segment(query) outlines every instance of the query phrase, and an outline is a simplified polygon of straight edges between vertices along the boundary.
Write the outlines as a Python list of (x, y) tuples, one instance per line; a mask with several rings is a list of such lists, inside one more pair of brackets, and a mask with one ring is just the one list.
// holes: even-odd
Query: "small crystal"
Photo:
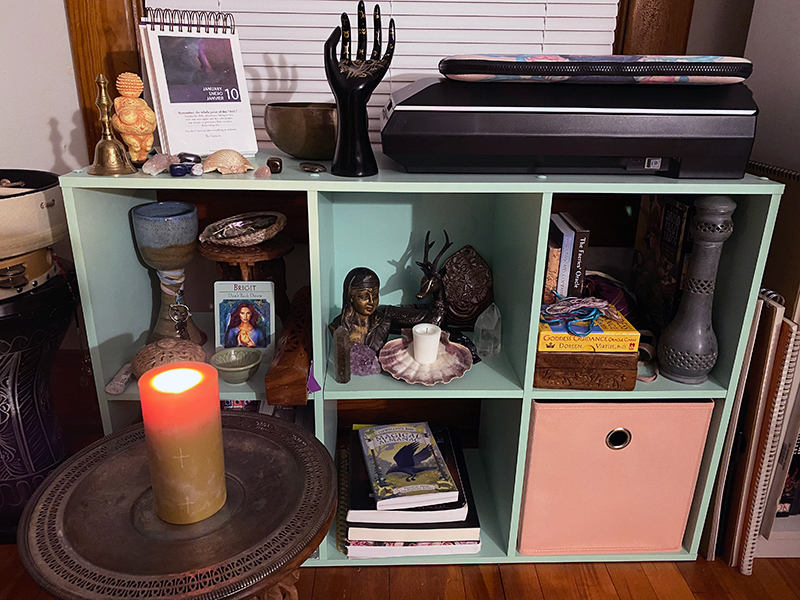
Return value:
[(477, 349), (478, 355), (482, 358), (490, 357), (499, 354), (501, 347), (501, 316), (498, 308), (493, 302), (477, 319), (475, 323), (476, 341), (475, 345)]
[(350, 354), (349, 331), (343, 326), (339, 326), (333, 333), (333, 357), (334, 367), (333, 372), (336, 383), (348, 383), (351, 377)]
[(152, 175), (156, 175), (170, 168), (170, 165), (175, 164), (180, 162), (177, 156), (157, 153), (146, 161), (141, 169), (145, 174)]
[(378, 374), (382, 370), (376, 354), (371, 348), (363, 344), (354, 344), (350, 351), (350, 365), (352, 374), (358, 376), (364, 376)]
[(271, 171), (270, 167), (266, 165), (262, 165), (255, 170), (254, 175), (255, 178), (269, 178), (271, 175)]

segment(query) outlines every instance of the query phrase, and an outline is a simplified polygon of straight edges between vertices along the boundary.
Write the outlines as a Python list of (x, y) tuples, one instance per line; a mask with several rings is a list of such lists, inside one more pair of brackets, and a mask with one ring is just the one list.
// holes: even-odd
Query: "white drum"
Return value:
[(30, 170), (0, 170), (0, 179), (6, 179), (12, 182), (23, 182), (21, 187), (0, 187), (0, 259), (17, 256), (50, 246), (67, 235), (67, 224), (62, 193), (58, 183), (58, 176), (52, 173)]
[(4, 259), (0, 259), (0, 301), (28, 292), (42, 285), (58, 273), (58, 265), (53, 261), (52, 252), (49, 248), (41, 248), (19, 256)]

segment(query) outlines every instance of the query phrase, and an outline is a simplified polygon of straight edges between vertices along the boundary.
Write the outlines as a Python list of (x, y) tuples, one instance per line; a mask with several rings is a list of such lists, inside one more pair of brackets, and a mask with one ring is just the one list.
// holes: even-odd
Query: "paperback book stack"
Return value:
[(479, 552), (481, 546), (480, 527), (462, 449), (455, 432), (445, 427), (430, 428), (426, 422), (364, 427), (352, 430), (348, 454), (348, 468), (343, 482), (347, 487), (347, 502), (344, 526), (339, 529), (349, 558), (374, 558), (433, 555), (472, 554)]

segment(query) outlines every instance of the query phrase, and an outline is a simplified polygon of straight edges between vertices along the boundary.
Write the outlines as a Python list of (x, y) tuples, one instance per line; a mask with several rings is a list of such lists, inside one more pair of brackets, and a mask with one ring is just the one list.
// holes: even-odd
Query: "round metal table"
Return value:
[(325, 447), (312, 434), (291, 423), (261, 414), (223, 412), (222, 420), (228, 495), (225, 506), (215, 515), (196, 524), (179, 526), (161, 521), (154, 513), (143, 425), (135, 425), (99, 440), (64, 463), (42, 483), (25, 509), (18, 531), (18, 546), (22, 563), (37, 583), (51, 595), (67, 600), (146, 598), (214, 600), (221, 599), (296, 599), (297, 568), (313, 553), (329, 529), (336, 508), (336, 480), (334, 464)]

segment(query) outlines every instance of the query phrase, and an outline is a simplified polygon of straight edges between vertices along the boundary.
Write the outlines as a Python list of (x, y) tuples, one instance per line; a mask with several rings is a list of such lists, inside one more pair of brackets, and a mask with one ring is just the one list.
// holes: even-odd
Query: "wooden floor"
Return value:
[[(800, 600), (800, 559), (756, 559), (753, 575), (746, 577), (718, 560), (710, 564), (702, 559), (692, 563), (615, 563), (404, 567), (365, 567), (303, 568), (298, 586), (298, 600), (624, 600)], [(51, 600), (51, 596), (40, 590), (23, 568), (14, 545), (0, 545), (0, 600)]]
[[(302, 569), (298, 589), (300, 600), (624, 600), (800, 600), (800, 559), (756, 559), (752, 576), (745, 577), (719, 560), (709, 563), (701, 559), (695, 562), (663, 563), (620, 563), (456, 566), (309, 568)], [(80, 369), (80, 353), (61, 351), (56, 361), (53, 376), (53, 396), (63, 427), (68, 450), (73, 452), (102, 436), (96, 399), (91, 385), (76, 386), (73, 381)], [(0, 545), (0, 600), (48, 600), (52, 597), (40, 590), (23, 568), (14, 545)]]

